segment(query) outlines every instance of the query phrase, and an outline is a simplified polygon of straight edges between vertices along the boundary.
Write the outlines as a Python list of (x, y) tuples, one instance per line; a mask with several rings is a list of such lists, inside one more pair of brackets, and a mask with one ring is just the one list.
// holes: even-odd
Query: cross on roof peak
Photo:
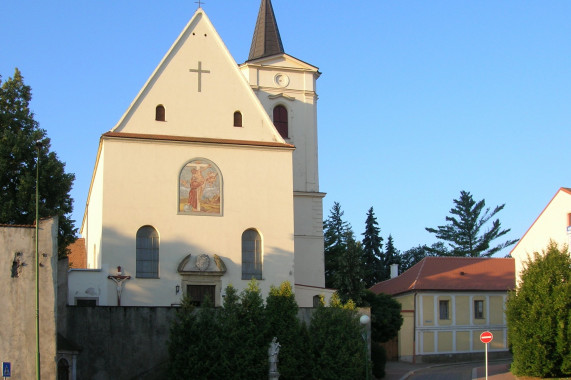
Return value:
[(198, 4), (198, 8), (201, 8), (203, 3), (204, 5), (205, 3), (203, 1), (199, 0), (198, 1), (194, 2)]

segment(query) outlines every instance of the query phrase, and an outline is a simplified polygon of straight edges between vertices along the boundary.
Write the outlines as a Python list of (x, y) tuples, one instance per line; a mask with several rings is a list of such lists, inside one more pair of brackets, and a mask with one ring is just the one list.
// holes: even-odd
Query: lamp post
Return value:
[(363, 341), (364, 339), (365, 359), (366, 375), (366, 379), (368, 380), (370, 379), (369, 362), (368, 338), (368, 334), (367, 325), (368, 325), (370, 321), (370, 317), (367, 315), (362, 315), (360, 318), (360, 323), (364, 328), (362, 335)]
[(37, 140), (36, 145), (37, 160), (36, 163), (36, 190), (35, 199), (36, 203), (35, 206), (36, 210), (35, 219), (35, 287), (36, 285), (35, 294), (36, 318), (35, 320), (36, 340), (36, 379), (40, 380), (41, 376), (40, 371), (40, 340), (39, 317), (39, 172), (40, 154), (41, 142)]

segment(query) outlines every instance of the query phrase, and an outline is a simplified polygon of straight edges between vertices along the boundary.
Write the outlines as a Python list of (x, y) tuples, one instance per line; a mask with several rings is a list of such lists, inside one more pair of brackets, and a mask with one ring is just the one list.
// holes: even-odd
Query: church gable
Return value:
[(113, 132), (220, 139), (272, 142), (284, 142), (245, 79), (205, 13), (199, 9), (148, 80), (118, 124), (113, 128)]

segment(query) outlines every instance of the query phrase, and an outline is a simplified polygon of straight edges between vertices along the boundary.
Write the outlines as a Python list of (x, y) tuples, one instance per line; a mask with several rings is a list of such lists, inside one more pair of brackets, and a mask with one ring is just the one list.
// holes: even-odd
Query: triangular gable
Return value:
[[(526, 231), (522, 237), (509, 253), (510, 257), (514, 257), (513, 254), (518, 251), (519, 246), (523, 244), (526, 238), (529, 233), (535, 226), (542, 217), (550, 207), (555, 200), (557, 198), (561, 196), (571, 196), (571, 189), (569, 188), (561, 187), (552, 198), (531, 225)], [(530, 254), (532, 252), (525, 252), (526, 254)]]
[(261, 58), (248, 61), (240, 66), (254, 65), (267, 66), (275, 66), (294, 69), (295, 70), (299, 70), (310, 71), (314, 72), (319, 73), (319, 68), (285, 53), (270, 56)]
[[(202, 9), (198, 9), (188, 24), (153, 73), (119, 122), (111, 131), (116, 132), (238, 140), (284, 142), (244, 77), (210, 21)], [(165, 107), (165, 121), (155, 121), (156, 108), (160, 105)], [(242, 115), (242, 127), (234, 127), (234, 114), (237, 110)]]

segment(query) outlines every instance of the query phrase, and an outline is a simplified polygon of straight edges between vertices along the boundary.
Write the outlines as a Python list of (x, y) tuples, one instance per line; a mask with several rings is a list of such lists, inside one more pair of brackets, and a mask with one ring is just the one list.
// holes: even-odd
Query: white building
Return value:
[(571, 246), (571, 189), (562, 187), (557, 192), (517, 244), (509, 254), (515, 259), (516, 279), (519, 282), (521, 272), (525, 263), (529, 258), (533, 258), (534, 252), (542, 253), (547, 247), (550, 241), (554, 241), (561, 249), (565, 244)]
[(299, 306), (312, 306), (315, 295), (332, 293), (324, 287), (322, 199), (325, 194), (319, 191), (317, 146), (316, 81), (320, 74), (316, 67), (285, 54), (270, 0), (262, 0), (248, 61), (238, 66), (203, 10), (198, 9), (115, 127), (101, 137), (81, 230), (87, 256), (87, 269), (70, 271), (68, 304), (128, 305), (165, 306), (179, 303), (183, 294), (188, 294), (199, 303), (207, 294), (220, 306), (224, 290), (229, 283), (241, 291), (251, 278), (258, 278), (264, 297), (272, 286), (287, 280), (294, 285)]

